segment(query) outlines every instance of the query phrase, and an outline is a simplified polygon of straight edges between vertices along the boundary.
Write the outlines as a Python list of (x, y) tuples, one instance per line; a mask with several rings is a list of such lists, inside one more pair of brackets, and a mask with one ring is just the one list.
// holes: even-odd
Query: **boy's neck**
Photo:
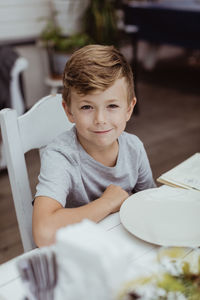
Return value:
[(105, 166), (110, 167), (114, 167), (116, 164), (118, 156), (119, 146), (117, 139), (113, 144), (106, 148), (102, 149), (85, 149), (85, 148), (82, 144), (82, 146), (89, 155), (94, 159)]

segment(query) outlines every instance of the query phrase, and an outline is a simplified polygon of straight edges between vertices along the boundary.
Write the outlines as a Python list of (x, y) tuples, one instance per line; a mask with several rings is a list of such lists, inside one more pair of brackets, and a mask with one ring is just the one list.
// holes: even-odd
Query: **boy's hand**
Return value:
[(129, 194), (119, 186), (117, 186), (112, 184), (108, 186), (104, 192), (101, 197), (102, 198), (106, 200), (107, 204), (109, 204), (111, 208), (111, 213), (118, 212), (122, 204), (129, 196)]

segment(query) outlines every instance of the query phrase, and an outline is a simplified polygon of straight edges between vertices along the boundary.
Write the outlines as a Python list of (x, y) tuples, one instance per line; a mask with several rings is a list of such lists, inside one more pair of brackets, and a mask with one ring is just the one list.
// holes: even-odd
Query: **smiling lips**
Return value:
[(110, 130), (98, 131), (94, 131), (95, 134), (104, 134), (108, 133), (113, 129), (108, 129)]

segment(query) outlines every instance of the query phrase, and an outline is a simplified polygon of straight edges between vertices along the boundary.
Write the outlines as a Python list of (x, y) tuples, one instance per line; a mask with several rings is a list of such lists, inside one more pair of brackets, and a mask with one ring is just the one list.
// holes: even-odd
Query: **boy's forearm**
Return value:
[(33, 233), (34, 239), (36, 243), (39, 247), (49, 245), (54, 243), (56, 231), (60, 228), (66, 226), (70, 224), (77, 223), (81, 221), (86, 218), (91, 220), (97, 223), (111, 213), (119, 211), (121, 205), (124, 201), (129, 196), (127, 192), (123, 190), (120, 186), (109, 185), (101, 196), (101, 197), (83, 206), (75, 208), (63, 208), (60, 203), (55, 200), (51, 198), (45, 197), (37, 197), (35, 200), (33, 214)]
[(109, 200), (108, 202), (106, 198), (102, 197), (86, 205), (80, 207), (74, 208), (60, 208), (47, 215), (42, 218), (33, 215), (33, 234), (36, 244), (40, 247), (49, 245), (55, 242), (55, 236), (56, 232), (59, 228), (64, 227), (70, 224), (77, 223), (81, 221), (86, 218), (91, 220), (95, 222), (98, 222), (104, 218), (108, 215), (113, 211), (113, 207), (111, 206)]
[[(59, 223), (61, 219), (61, 225), (65, 226), (70, 224), (77, 223), (81, 221), (86, 218), (91, 220), (95, 222), (98, 222), (104, 218), (112, 212), (112, 209), (108, 202), (104, 198), (100, 198), (87, 204), (79, 207), (73, 208), (60, 209), (56, 211), (56, 212), (52, 214), (52, 220), (58, 221), (58, 223)], [(58, 226), (61, 227), (63, 226)]]

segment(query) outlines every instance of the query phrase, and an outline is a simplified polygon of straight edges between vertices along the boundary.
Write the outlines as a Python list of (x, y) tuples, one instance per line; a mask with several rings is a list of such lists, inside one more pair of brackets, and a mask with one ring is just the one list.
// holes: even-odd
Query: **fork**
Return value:
[(28, 300), (54, 300), (54, 289), (56, 285), (57, 281), (57, 272), (56, 257), (54, 251), (40, 251), (40, 252), (22, 259), (18, 263), (18, 268), (21, 275), (23, 281), (26, 285), (28, 289)]

